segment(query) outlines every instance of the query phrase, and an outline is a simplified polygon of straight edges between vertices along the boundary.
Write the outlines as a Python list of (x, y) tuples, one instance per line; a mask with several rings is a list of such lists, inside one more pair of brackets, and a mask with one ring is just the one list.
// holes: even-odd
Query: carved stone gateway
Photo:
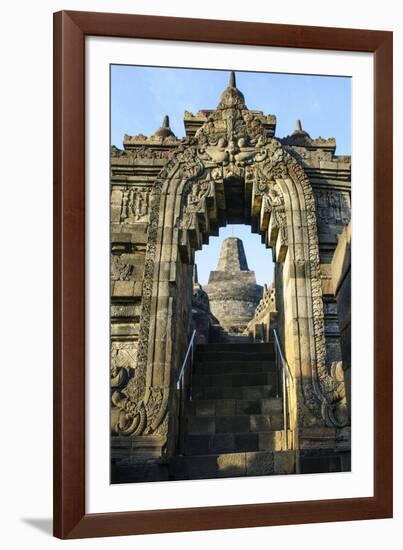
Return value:
[[(112, 412), (112, 462), (118, 470), (141, 461), (143, 479), (168, 479), (163, 466), (176, 454), (179, 428), (179, 406), (176, 382), (190, 336), (191, 322), (194, 254), (226, 223), (245, 223), (262, 236), (262, 242), (271, 249), (275, 264), (275, 292), (278, 312), (277, 327), (294, 382), (288, 389), (290, 433), (294, 450), (309, 452), (316, 449), (349, 447), (347, 401), (339, 333), (337, 329), (337, 304), (331, 285), (331, 261), (338, 235), (349, 221), (350, 159), (334, 157), (335, 142), (331, 140), (312, 140), (299, 124), (295, 133), (282, 140), (274, 137), (275, 117), (247, 109), (243, 95), (235, 86), (235, 77), (233, 73), (216, 110), (185, 115), (185, 125), (189, 130), (184, 140), (177, 140), (165, 119), (162, 127), (150, 138), (125, 136), (124, 151), (112, 149), (112, 257), (111, 278), (112, 306), (111, 390)], [(136, 479), (117, 475), (113, 481)]]

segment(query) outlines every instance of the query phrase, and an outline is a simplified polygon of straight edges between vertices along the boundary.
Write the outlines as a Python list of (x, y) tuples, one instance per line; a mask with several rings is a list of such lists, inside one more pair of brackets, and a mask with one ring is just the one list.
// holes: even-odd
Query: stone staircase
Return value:
[(215, 343), (226, 343), (230, 344), (247, 343), (251, 341), (248, 335), (231, 333), (225, 330), (222, 326), (218, 324), (210, 325), (209, 341)]
[[(282, 401), (274, 358), (273, 344), (227, 343), (196, 345), (193, 372), (193, 396), (186, 406), (182, 426), (180, 455), (172, 459), (169, 467), (171, 479), (196, 479), (295, 473), (295, 459), (293, 451), (285, 451)], [(288, 433), (289, 442), (292, 436)]]

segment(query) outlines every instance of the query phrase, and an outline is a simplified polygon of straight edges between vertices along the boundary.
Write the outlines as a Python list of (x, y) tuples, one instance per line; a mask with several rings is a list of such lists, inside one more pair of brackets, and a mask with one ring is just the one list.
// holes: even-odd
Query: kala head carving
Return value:
[(236, 86), (235, 72), (231, 71), (228, 86), (223, 92), (216, 110), (210, 113), (205, 123), (200, 127), (195, 136), (200, 145), (218, 145), (220, 148), (232, 142), (237, 143), (241, 147), (255, 144), (260, 139), (272, 136), (273, 116), (270, 115), (266, 116), (259, 112), (253, 112), (247, 109), (243, 93)]

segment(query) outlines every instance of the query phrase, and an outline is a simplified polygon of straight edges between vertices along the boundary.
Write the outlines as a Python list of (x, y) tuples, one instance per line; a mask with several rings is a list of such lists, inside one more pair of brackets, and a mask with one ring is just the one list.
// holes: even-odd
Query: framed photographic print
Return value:
[(79, 12), (55, 13), (54, 97), (55, 120), (54, 269), (55, 277), (54, 534), (61, 538), (72, 538), (391, 517), (392, 502), (392, 32)]

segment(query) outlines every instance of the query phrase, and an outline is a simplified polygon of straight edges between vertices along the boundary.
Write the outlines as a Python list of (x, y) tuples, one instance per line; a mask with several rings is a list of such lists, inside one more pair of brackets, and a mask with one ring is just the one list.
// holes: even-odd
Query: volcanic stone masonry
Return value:
[[(181, 452), (181, 440), (191, 437), (191, 452), (199, 452), (194, 437), (204, 440), (200, 449), (222, 449), (216, 443), (231, 438), (231, 450), (258, 452), (261, 447), (269, 454), (265, 457), (236, 455), (242, 472), (258, 471), (247, 466), (264, 460), (264, 472), (284, 473), (350, 470), (350, 325), (351, 157), (337, 155), (335, 138), (312, 138), (299, 121), (288, 137), (276, 137), (276, 116), (248, 108), (243, 94), (237, 87), (233, 72), (216, 108), (184, 113), (185, 137), (175, 137), (166, 115), (154, 135), (123, 136), (123, 150), (112, 145), (111, 162), (111, 482), (173, 479), (172, 465)], [(235, 223), (245, 224), (261, 236), (263, 246), (270, 249), (275, 268), (273, 290), (265, 297), (248, 268), (240, 241), (229, 239), (205, 290), (194, 283), (195, 252), (208, 244), (210, 236), (218, 236), (220, 227)], [(249, 346), (261, 346), (260, 353), (273, 357), (273, 347), (267, 329), (274, 321), (291, 374), (285, 399), (287, 430), (268, 418), (262, 432), (244, 434), (245, 430), (253, 431), (261, 420), (243, 408), (247, 399), (258, 399), (254, 406), (257, 415), (271, 414), (261, 399), (277, 399), (276, 370), (282, 365), (272, 359), (265, 373), (224, 372), (226, 368), (236, 369), (229, 358), (239, 354), (228, 349), (222, 353), (230, 362), (220, 361), (216, 346), (247, 346), (241, 353), (254, 357)], [(227, 419), (196, 419), (199, 409), (192, 411), (178, 387), (178, 378), (195, 324), (201, 328), (197, 379), (199, 396), (231, 396), (230, 402), (214, 408), (215, 414), (231, 404), (231, 434), (222, 436)], [(250, 334), (263, 343), (210, 343), (210, 309), (229, 337), (242, 330), (252, 317)], [(218, 458), (209, 458), (212, 471), (220, 473)], [(287, 455), (287, 469), (269, 466), (282, 463)], [(187, 409), (189, 426), (182, 414)], [(213, 410), (208, 402), (202, 410)], [(211, 372), (221, 368), (222, 376)], [(225, 455), (225, 464), (233, 460)], [(274, 405), (281, 405), (281, 396)]]
[(204, 288), (208, 296), (211, 312), (228, 335), (242, 335), (245, 331), (248, 323), (253, 317), (257, 306), (262, 296), (263, 286), (257, 285), (254, 271), (249, 270), (243, 245), (242, 240), (231, 236), (223, 241), (216, 271), (211, 271), (208, 283)]

